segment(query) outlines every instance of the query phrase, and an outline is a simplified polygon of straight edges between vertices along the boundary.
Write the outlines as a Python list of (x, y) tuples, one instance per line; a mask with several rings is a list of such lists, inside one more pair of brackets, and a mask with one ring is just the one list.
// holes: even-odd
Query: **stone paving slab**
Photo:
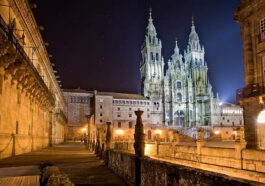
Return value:
[(36, 176), (26, 176), (10, 177), (0, 178), (0, 186), (40, 186), (39, 179), (39, 175), (34, 175)]
[[(27, 153), (1, 160), (0, 161), (0, 175), (7, 176), (18, 176), (31, 175), (35, 173), (35, 175), (40, 174), (38, 167), (43, 163), (48, 162), (53, 164), (58, 167), (63, 174), (67, 174), (71, 181), (77, 185), (114, 185), (112, 186), (126, 185), (124, 181), (118, 176), (114, 174), (114, 172), (104, 165), (104, 162), (98, 158), (95, 154), (88, 152), (83, 144), (79, 143), (68, 143), (64, 144), (58, 145), (48, 148), (33, 152)], [(25, 172), (22, 172), (24, 168)], [(1, 174), (1, 169), (3, 170)], [(6, 174), (4, 173), (6, 169)]]
[(18, 167), (12, 167), (0, 168), (0, 178), (4, 177), (17, 176), (25, 176), (36, 175), (40, 175), (40, 171), (39, 166), (20, 166)]

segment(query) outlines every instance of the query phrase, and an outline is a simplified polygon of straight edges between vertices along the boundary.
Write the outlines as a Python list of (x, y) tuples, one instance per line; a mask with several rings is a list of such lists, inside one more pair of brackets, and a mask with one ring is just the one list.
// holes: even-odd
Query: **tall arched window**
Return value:
[(185, 127), (185, 116), (183, 111), (180, 111), (180, 116), (179, 114), (180, 118), (180, 125), (183, 127)]
[(181, 89), (182, 85), (181, 87), (181, 82), (179, 80), (177, 83), (177, 89)]
[(182, 94), (181, 93), (177, 93), (177, 100), (178, 102), (182, 102)]

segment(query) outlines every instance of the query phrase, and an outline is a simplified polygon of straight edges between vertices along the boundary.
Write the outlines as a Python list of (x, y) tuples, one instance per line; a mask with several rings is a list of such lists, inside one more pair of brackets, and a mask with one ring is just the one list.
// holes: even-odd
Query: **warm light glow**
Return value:
[(151, 155), (151, 152), (153, 144), (145, 144), (145, 153), (146, 157), (147, 155)]
[(160, 130), (155, 130), (155, 134), (161, 134), (163, 132)]
[(234, 131), (234, 134), (237, 135), (237, 131)]
[(116, 129), (116, 134), (120, 135), (124, 134), (124, 131), (120, 129), (118, 129), (117, 131)]
[(261, 111), (259, 115), (258, 114), (257, 122), (260, 124), (265, 124), (265, 110)]
[(86, 128), (82, 128), (81, 131), (84, 132), (88, 130)]
[(221, 102), (219, 103), (220, 107), (223, 103)]
[(214, 132), (216, 135), (220, 133), (220, 131), (214, 131)]

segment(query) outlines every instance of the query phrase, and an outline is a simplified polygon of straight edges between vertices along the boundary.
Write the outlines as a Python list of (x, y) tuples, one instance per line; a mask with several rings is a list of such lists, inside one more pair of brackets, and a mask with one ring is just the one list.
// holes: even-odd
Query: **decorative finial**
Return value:
[(149, 11), (149, 19), (152, 19), (152, 8), (150, 6)]

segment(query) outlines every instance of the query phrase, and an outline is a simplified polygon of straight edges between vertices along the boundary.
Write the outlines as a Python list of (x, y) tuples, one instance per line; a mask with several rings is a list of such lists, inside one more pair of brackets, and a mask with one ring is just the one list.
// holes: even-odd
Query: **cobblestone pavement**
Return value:
[(39, 151), (24, 154), (2, 160), (0, 160), (0, 177), (11, 176), (15, 176), (38, 175), (39, 173), (38, 166), (43, 163), (48, 162), (52, 163), (59, 167), (61, 172), (67, 174), (71, 180), (73, 182), (77, 185), (126, 185), (122, 179), (116, 175), (109, 169), (104, 165), (102, 160), (101, 160), (93, 154), (88, 152), (83, 144), (77, 143), (65, 143), (67, 144), (57, 145), (54, 147), (43, 149)]

